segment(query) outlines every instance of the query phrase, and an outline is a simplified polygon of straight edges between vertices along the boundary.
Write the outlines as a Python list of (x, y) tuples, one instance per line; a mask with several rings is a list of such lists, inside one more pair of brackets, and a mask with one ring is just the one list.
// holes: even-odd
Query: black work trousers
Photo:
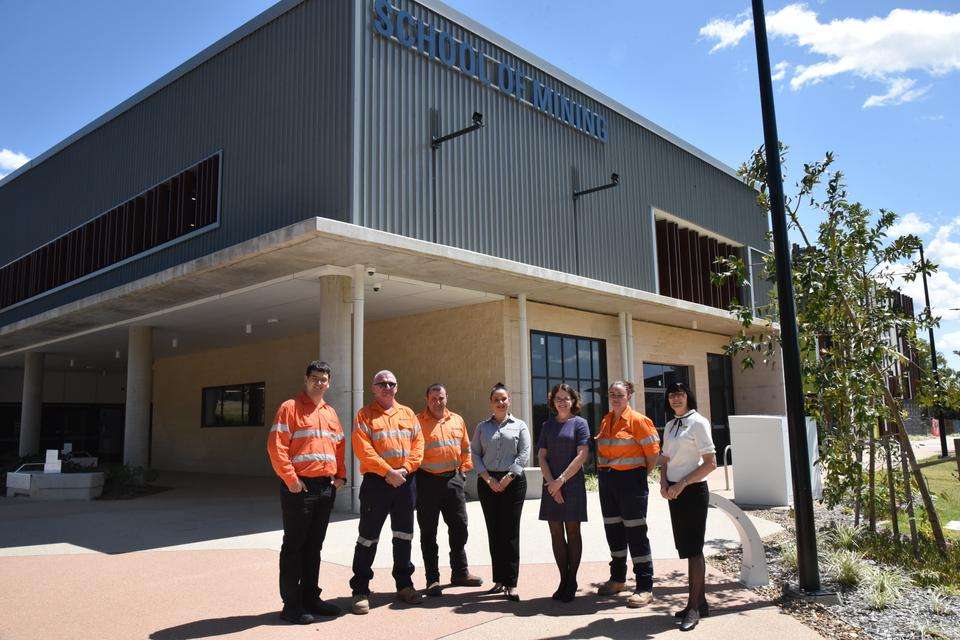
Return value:
[(441, 515), (447, 527), (450, 551), (451, 577), (465, 576), (468, 572), (465, 545), (468, 539), (467, 516), (464, 492), (464, 477), (460, 472), (454, 472), (446, 477), (421, 470), (417, 472), (417, 521), (420, 529), (421, 545), (427, 585), (440, 581), (439, 564), (439, 548), (437, 542), (437, 534), (439, 519)]
[(611, 580), (615, 582), (626, 582), (628, 548), (636, 579), (636, 592), (651, 592), (653, 585), (653, 565), (646, 521), (648, 495), (647, 472), (644, 467), (625, 471), (599, 469), (599, 495), (606, 537), (611, 553)]
[(374, 574), (372, 568), (381, 531), (388, 514), (391, 521), (393, 548), (393, 574), (397, 590), (413, 586), (411, 577), (415, 569), (410, 559), (413, 536), (414, 512), (417, 491), (415, 474), (408, 477), (405, 483), (398, 487), (391, 487), (384, 478), (374, 473), (365, 473), (359, 493), (361, 508), (358, 537), (353, 562), (353, 576), (349, 582), (354, 595), (369, 594), (369, 583)]
[(306, 485), (306, 490), (295, 493), (290, 492), (285, 483), (281, 482), (281, 503), (284, 534), (279, 558), (279, 589), (284, 605), (295, 608), (301, 608), (304, 602), (308, 602), (318, 597), (321, 590), (318, 584), (322, 548), (335, 498), (336, 490), (329, 477), (300, 477), (301, 481)]
[[(526, 492), (526, 478), (522, 475), (513, 479), (505, 490), (499, 493), (493, 491), (482, 478), (478, 480), (478, 494), (485, 520), (492, 566), (493, 581), (508, 587), (516, 587), (519, 570), (520, 520)], [(491, 476), (498, 480), (503, 476), (505, 472), (488, 472)]]

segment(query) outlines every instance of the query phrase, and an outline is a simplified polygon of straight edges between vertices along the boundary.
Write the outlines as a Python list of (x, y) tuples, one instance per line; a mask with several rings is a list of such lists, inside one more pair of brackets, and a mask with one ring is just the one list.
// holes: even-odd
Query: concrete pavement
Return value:
[[(277, 616), (277, 552), (281, 540), (279, 505), (272, 479), (167, 474), (159, 482), (176, 488), (137, 500), (82, 503), (36, 503), (0, 498), (0, 579), (5, 586), (0, 606), (0, 637), (5, 640), (75, 638), (150, 638), (161, 640), (196, 638), (283, 638), (325, 633), (375, 638), (485, 638), (500, 635), (516, 638), (615, 638), (662, 637), (679, 633), (669, 612), (684, 605), (686, 562), (675, 559), (665, 501), (652, 494), (648, 518), (657, 579), (655, 604), (640, 610), (625, 609), (622, 600), (593, 596), (594, 586), (607, 578), (608, 555), (595, 494), (590, 497), (590, 521), (584, 525), (584, 560), (580, 574), (580, 595), (572, 604), (561, 604), (549, 599), (557, 581), (546, 525), (537, 520), (538, 501), (530, 500), (525, 504), (522, 532), (521, 603), (514, 603), (470, 589), (448, 589), (442, 599), (429, 598), (423, 607), (411, 608), (393, 603), (389, 543), (380, 545), (370, 616), (346, 616), (303, 628), (284, 625)], [(727, 577), (711, 571), (709, 596), (716, 615), (703, 621), (696, 632), (741, 640), (754, 637), (815, 638), (819, 636)], [(340, 513), (329, 529), (321, 576), (324, 596), (345, 607), (349, 605), (349, 578), (357, 519)], [(489, 557), (478, 503), (469, 503), (471, 541), (468, 550), (472, 570), (490, 580)], [(736, 534), (724, 515), (711, 511), (708, 527), (709, 552), (736, 541)], [(415, 538), (416, 586), (423, 587), (422, 563)], [(753, 519), (764, 536), (780, 529), (776, 524)], [(445, 529), (441, 523), (441, 563), (446, 563)]]

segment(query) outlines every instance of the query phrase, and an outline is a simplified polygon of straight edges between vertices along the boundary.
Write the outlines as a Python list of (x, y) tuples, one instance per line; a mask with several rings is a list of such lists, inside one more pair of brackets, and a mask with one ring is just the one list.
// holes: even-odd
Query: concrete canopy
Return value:
[[(378, 310), (377, 296), (368, 296), (367, 318), (385, 317), (477, 302), (525, 293), (530, 301), (612, 315), (627, 311), (637, 320), (727, 335), (735, 335), (740, 325), (730, 312), (630, 288), (324, 218), (314, 217), (178, 266), (0, 328), (0, 361), (10, 365), (22, 359), (21, 353), (31, 350), (57, 351), (58, 343), (81, 341), (112, 358), (127, 325), (167, 324), (175, 316), (201, 330), (200, 316), (209, 316), (206, 330), (222, 332), (231, 299), (234, 309), (241, 302), (267, 315), (270, 308), (303, 301), (320, 275), (335, 273), (349, 274), (348, 267), (359, 264), (375, 267), (378, 274), (367, 283), (392, 279), (393, 293), (384, 293)], [(315, 311), (303, 306), (287, 316), (308, 327), (315, 327)], [(426, 295), (419, 306), (408, 297), (418, 293)]]

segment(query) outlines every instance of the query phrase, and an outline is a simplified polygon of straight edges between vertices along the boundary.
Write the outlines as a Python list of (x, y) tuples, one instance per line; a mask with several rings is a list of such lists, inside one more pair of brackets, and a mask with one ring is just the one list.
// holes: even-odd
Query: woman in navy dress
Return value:
[(581, 522), (587, 521), (587, 510), (585, 480), (582, 468), (589, 454), (590, 429), (586, 420), (579, 415), (581, 403), (578, 392), (568, 385), (562, 383), (553, 387), (548, 396), (548, 405), (553, 414), (542, 426), (538, 442), (538, 461), (543, 474), (544, 490), (541, 499), (539, 518), (549, 523), (553, 551), (560, 575), (560, 584), (552, 597), (563, 602), (572, 602), (577, 590), (576, 578), (582, 554)]

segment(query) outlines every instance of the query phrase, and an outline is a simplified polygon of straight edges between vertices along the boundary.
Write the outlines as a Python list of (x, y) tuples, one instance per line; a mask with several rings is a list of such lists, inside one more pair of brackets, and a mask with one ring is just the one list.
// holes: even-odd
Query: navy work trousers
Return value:
[(636, 578), (636, 592), (651, 592), (653, 583), (653, 568), (650, 545), (647, 533), (646, 517), (648, 496), (647, 471), (643, 468), (622, 471), (600, 468), (599, 473), (599, 494), (606, 538), (611, 552), (611, 581), (616, 582), (626, 582), (628, 549)]
[(309, 602), (319, 597), (320, 591), (318, 583), (321, 552), (334, 502), (336, 491), (329, 477), (300, 477), (307, 489), (294, 494), (281, 482), (281, 504), (284, 534), (279, 558), (279, 585), (281, 597), (285, 605), (299, 610), (304, 602)]
[(417, 520), (420, 530), (420, 541), (424, 564), (427, 585), (440, 580), (439, 566), (439, 548), (437, 542), (437, 534), (439, 519), (441, 514), (448, 530), (451, 573), (453, 577), (461, 577), (468, 574), (465, 547), (468, 538), (467, 519), (464, 490), (464, 477), (457, 471), (446, 477), (421, 470), (417, 473)]
[(401, 487), (392, 487), (380, 476), (374, 473), (365, 473), (359, 493), (360, 507), (359, 535), (357, 540), (353, 562), (353, 577), (349, 580), (353, 595), (369, 594), (369, 583), (373, 576), (372, 568), (381, 531), (386, 518), (390, 516), (393, 546), (393, 574), (397, 590), (413, 586), (411, 577), (415, 569), (410, 559), (413, 536), (414, 512), (416, 500), (416, 475), (410, 475)]

